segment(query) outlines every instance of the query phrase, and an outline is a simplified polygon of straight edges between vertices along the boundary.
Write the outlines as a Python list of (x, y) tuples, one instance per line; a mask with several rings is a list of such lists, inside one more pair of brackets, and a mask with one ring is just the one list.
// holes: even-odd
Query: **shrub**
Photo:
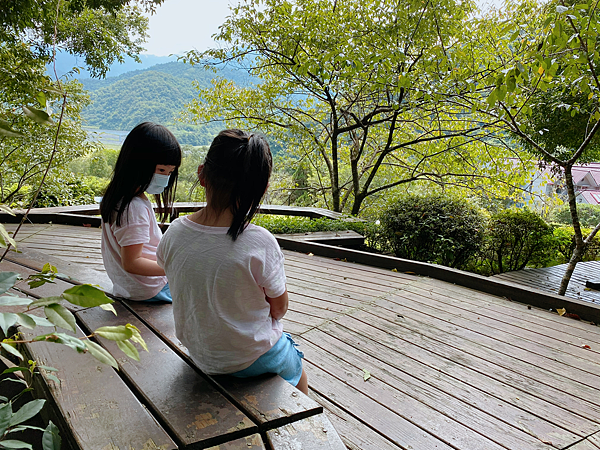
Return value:
[[(582, 204), (578, 204), (577, 208), (581, 226), (588, 227), (595, 227), (600, 221), (600, 205)], [(551, 216), (551, 220), (554, 222), (565, 225), (572, 225), (571, 216), (568, 203), (555, 210)]]
[(438, 196), (427, 197), (416, 195), (409, 195), (394, 202), (381, 216), (380, 244), (389, 251), (400, 257), (413, 260), (430, 262), (463, 269), (482, 248), (485, 216), (481, 210), (464, 200)]
[[(555, 256), (554, 259), (550, 265), (554, 265), (567, 263), (570, 259), (575, 247), (574, 231), (572, 226), (555, 226), (553, 230), (552, 248)], [(596, 235), (595, 237), (588, 246), (582, 258), (582, 261), (591, 261), (600, 260), (600, 236)], [(593, 230), (590, 228), (582, 228), (582, 232), (585, 238)]]
[(372, 236), (372, 232), (373, 224), (367, 221), (351, 220), (337, 220), (325, 218), (312, 219), (307, 217), (287, 216), (257, 214), (251, 222), (265, 228), (274, 234), (286, 234), (325, 231), (333, 231), (352, 230), (366, 237)]
[(489, 223), (489, 227), (486, 238), (485, 255), (485, 261), (491, 273), (495, 274), (522, 269), (529, 265), (536, 267), (544, 266), (551, 259), (552, 251), (552, 228), (537, 214), (528, 210), (504, 210), (492, 216)]

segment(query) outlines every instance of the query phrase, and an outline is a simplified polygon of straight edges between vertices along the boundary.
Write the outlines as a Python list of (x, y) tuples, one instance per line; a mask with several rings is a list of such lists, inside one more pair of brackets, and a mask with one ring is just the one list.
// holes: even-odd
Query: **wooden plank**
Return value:
[[(73, 287), (73, 284), (56, 278), (53, 283), (47, 283), (42, 286), (35, 288), (30, 288), (26, 281), (19, 282), (16, 286), (18, 290), (29, 296), (36, 298), (54, 296), (59, 296), (67, 289)], [(39, 273), (39, 271), (13, 262), (6, 259), (0, 262), (0, 271), (17, 272), (25, 279), (31, 275)]]
[[(316, 403), (278, 376), (271, 376), (242, 379), (226, 376), (212, 376), (212, 378), (235, 404), (240, 407), (258, 424), (261, 429), (269, 429), (323, 412), (322, 407)], [(128, 307), (158, 334), (182, 357), (192, 364), (187, 351), (175, 336), (175, 326), (172, 311), (172, 305), (151, 305), (133, 302), (128, 302)]]
[[(72, 349), (62, 345), (39, 342), (27, 345), (26, 352), (39, 363), (59, 369), (57, 375), (61, 382), (60, 387), (44, 375), (44, 382), (39, 385), (45, 394), (44, 398), (51, 399), (54, 411), (49, 418), (59, 426), (62, 438), (71, 441), (73, 448), (95, 450), (107, 448), (136, 449), (147, 448), (176, 449), (177, 447), (168, 435), (131, 392), (112, 367), (101, 364), (89, 355), (79, 354)], [(32, 337), (33, 333), (25, 332), (26, 337)], [(79, 329), (76, 336), (84, 336)]]
[(444, 450), (457, 449), (415, 425), (401, 416), (400, 412), (407, 413), (401, 406), (400, 411), (393, 411), (377, 402), (372, 401), (366, 396), (352, 387), (342, 383), (327, 372), (309, 362), (306, 362), (306, 370), (309, 374), (309, 382), (310, 388), (336, 403), (339, 407), (350, 412), (360, 421), (370, 428), (375, 429), (384, 436), (392, 443), (403, 449), (427, 449)]
[[(557, 352), (559, 359), (565, 354), (588, 360), (600, 364), (600, 343), (594, 346), (594, 337), (581, 338), (568, 333), (570, 327), (547, 327), (533, 321), (528, 321), (512, 315), (510, 310), (492, 305), (489, 309), (485, 304), (473, 304), (419, 288), (419, 286), (413, 285), (395, 295), (389, 297), (390, 300), (403, 304), (406, 299), (414, 305), (413, 310), (422, 311), (421, 306), (426, 305), (432, 315), (445, 320), (452, 321), (456, 326), (459, 320), (466, 329), (478, 330), (489, 337), (493, 335), (498, 339), (502, 339), (503, 335), (508, 334), (511, 338), (518, 337), (524, 339), (517, 344), (529, 351), (538, 350), (547, 356)], [(533, 341), (533, 345), (528, 344)]]
[(595, 445), (594, 443), (587, 439), (585, 439), (570, 447), (567, 448), (570, 450), (599, 450), (600, 446)]
[(121, 373), (153, 412), (159, 421), (174, 437), (176, 441), (185, 448), (202, 448), (230, 441), (256, 432), (257, 428), (249, 418), (222, 395), (205, 379), (176, 354), (149, 329), (119, 302), (114, 302), (114, 306), (118, 315), (97, 308), (81, 311), (77, 315), (90, 332), (102, 326), (115, 326), (130, 323), (138, 328), (149, 349), (149, 353), (140, 352), (140, 362), (125, 357), (119, 351), (115, 342), (105, 340), (101, 342), (119, 363)]
[(422, 278), (418, 283), (429, 286), (425, 289), (442, 293), (453, 298), (465, 301), (475, 305), (480, 305), (486, 307), (493, 305), (505, 309), (509, 315), (513, 315), (527, 321), (528, 320), (539, 323), (543, 326), (550, 328), (557, 327), (563, 329), (563, 331), (578, 337), (586, 338), (593, 334), (595, 343), (600, 337), (600, 327), (594, 325), (584, 321), (577, 321), (565, 316), (560, 316), (554, 313), (550, 315), (547, 308), (542, 308), (518, 302), (511, 301), (509, 298), (504, 298), (484, 293), (471, 289), (444, 282), (430, 278)]
[(58, 271), (70, 277), (69, 283), (77, 284), (85, 283), (97, 285), (106, 292), (111, 292), (112, 288), (112, 283), (105, 271), (96, 270), (85, 265), (73, 263), (50, 256), (44, 253), (29, 249), (23, 249), (22, 253), (16, 253), (12, 252), (8, 254), (5, 259), (6, 260), (40, 271), (45, 263), (49, 263), (57, 267)]
[(364, 245), (364, 236), (352, 230), (345, 230), (341, 231), (331, 231), (309, 232), (300, 233), (282, 234), (276, 235), (283, 238), (296, 239), (294, 240), (316, 242), (331, 245), (358, 246)]
[(208, 448), (207, 450), (266, 450), (260, 434), (253, 434), (253, 435), (242, 438), (222, 444)]
[(294, 422), (273, 430), (267, 431), (267, 438), (273, 450), (293, 450), (297, 449), (308, 450), (347, 450), (344, 444), (333, 426), (327, 417), (323, 414), (319, 414), (311, 417)]
[(339, 434), (346, 447), (351, 450), (398, 450), (398, 446), (387, 439), (387, 438), (358, 420), (351, 413), (340, 408), (323, 396), (314, 391), (310, 391), (308, 395), (324, 407), (325, 413)]
[[(348, 347), (334, 354), (324, 351), (313, 343), (306, 343), (306, 360), (319, 367), (340, 381), (352, 387), (371, 399), (396, 412), (419, 427), (458, 448), (473, 449), (489, 449), (512, 448), (523, 450), (545, 450), (549, 447), (538, 439), (518, 430), (510, 429), (502, 421), (443, 392), (409, 376), (384, 372), (381, 364), (375, 366), (367, 365), (371, 377), (365, 382), (363, 370), (354, 362), (356, 357), (354, 348)], [(322, 334), (312, 332), (305, 335), (300, 341), (304, 343), (306, 339), (320, 340)], [(565, 433), (572, 436), (569, 443), (573, 442), (573, 434)]]
[[(334, 355), (353, 366), (346, 370), (345, 378), (363, 376), (362, 368), (367, 368), (371, 375), (442, 412), (483, 433), (510, 448), (518, 449), (531, 448), (545, 448), (542, 442), (552, 442), (556, 445), (567, 445), (579, 439), (580, 435), (569, 431), (560, 424), (556, 425), (545, 421), (535, 414), (525, 411), (484, 392), (478, 387), (472, 386), (463, 381), (433, 371), (429, 367), (402, 354), (386, 347), (374, 340), (368, 339), (338, 327), (333, 336), (327, 332), (314, 330), (302, 336), (298, 342), (307, 343), (306, 358), (313, 363), (313, 355), (321, 359), (321, 354)], [(378, 393), (377, 397), (384, 396), (384, 392)], [(361, 385), (360, 381), (355, 381), (355, 385)]]
[[(480, 386), (488, 393), (535, 414), (552, 423), (559, 416), (565, 427), (574, 432), (590, 433), (598, 430), (600, 426), (600, 407), (559, 390), (539, 383), (534, 379), (520, 374), (449, 346), (440, 340), (433, 339), (423, 335), (424, 327), (418, 332), (386, 321), (376, 321), (372, 315), (358, 310), (353, 317), (342, 317), (326, 325), (326, 329), (334, 331), (337, 325), (357, 331), (360, 335), (379, 340), (381, 344), (398, 351), (437, 370), (455, 378), (465, 380), (473, 386)], [(377, 327), (369, 325), (376, 323)]]
[(278, 238), (278, 243), (285, 249), (356, 262), (383, 268), (394, 269), (400, 272), (410, 272), (473, 288), (483, 292), (509, 297), (516, 301), (520, 301), (527, 304), (546, 307), (555, 309), (564, 308), (578, 315), (585, 320), (600, 323), (600, 305), (554, 295), (532, 288), (526, 288), (516, 284), (482, 276), (438, 265), (401, 259), (389, 256), (376, 254), (315, 243), (300, 242), (288, 239)]

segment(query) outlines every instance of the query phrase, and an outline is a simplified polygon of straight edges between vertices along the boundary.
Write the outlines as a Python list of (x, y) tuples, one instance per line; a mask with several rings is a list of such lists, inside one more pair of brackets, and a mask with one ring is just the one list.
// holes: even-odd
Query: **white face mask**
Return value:
[(162, 193), (169, 183), (170, 175), (166, 175), (154, 173), (149, 185), (146, 189), (146, 192), (150, 194), (158, 194)]

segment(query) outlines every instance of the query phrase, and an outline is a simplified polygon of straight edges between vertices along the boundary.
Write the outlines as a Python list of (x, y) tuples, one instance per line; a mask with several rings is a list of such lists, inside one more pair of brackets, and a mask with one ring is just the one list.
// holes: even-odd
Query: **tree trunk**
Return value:
[(574, 250), (562, 279), (558, 294), (564, 296), (577, 263), (581, 260), (585, 250), (586, 244), (583, 239), (580, 223), (578, 215), (575, 188), (572, 176), (572, 166), (568, 164), (563, 167), (565, 172), (565, 183), (567, 188), (569, 205), (575, 237), (575, 246)]

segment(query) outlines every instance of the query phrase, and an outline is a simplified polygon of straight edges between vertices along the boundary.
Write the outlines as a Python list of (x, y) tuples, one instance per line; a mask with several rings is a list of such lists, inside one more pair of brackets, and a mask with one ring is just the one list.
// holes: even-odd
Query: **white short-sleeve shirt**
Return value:
[(282, 335), (282, 325), (270, 316), (270, 306), (265, 296), (273, 298), (282, 295), (286, 289), (284, 257), (277, 242), (269, 231), (251, 224), (239, 235), (236, 241), (226, 234), (229, 228), (202, 226), (185, 217), (173, 221), (157, 249), (157, 262), (166, 271), (173, 300), (173, 309), (177, 337), (188, 349), (192, 358), (201, 370), (209, 374), (233, 373), (249, 366), (260, 356), (270, 350)]
[(142, 256), (147, 259), (156, 261), (156, 250), (162, 236), (162, 232), (158, 226), (152, 205), (148, 199), (135, 196), (122, 216), (120, 226), (116, 226), (116, 221), (109, 225), (102, 221), (102, 236), (101, 247), (103, 260), (106, 271), (113, 284), (113, 295), (133, 300), (147, 300), (158, 294), (167, 283), (167, 278), (163, 276), (146, 276), (128, 273), (123, 268), (121, 257), (121, 248), (129, 245), (143, 244)]

